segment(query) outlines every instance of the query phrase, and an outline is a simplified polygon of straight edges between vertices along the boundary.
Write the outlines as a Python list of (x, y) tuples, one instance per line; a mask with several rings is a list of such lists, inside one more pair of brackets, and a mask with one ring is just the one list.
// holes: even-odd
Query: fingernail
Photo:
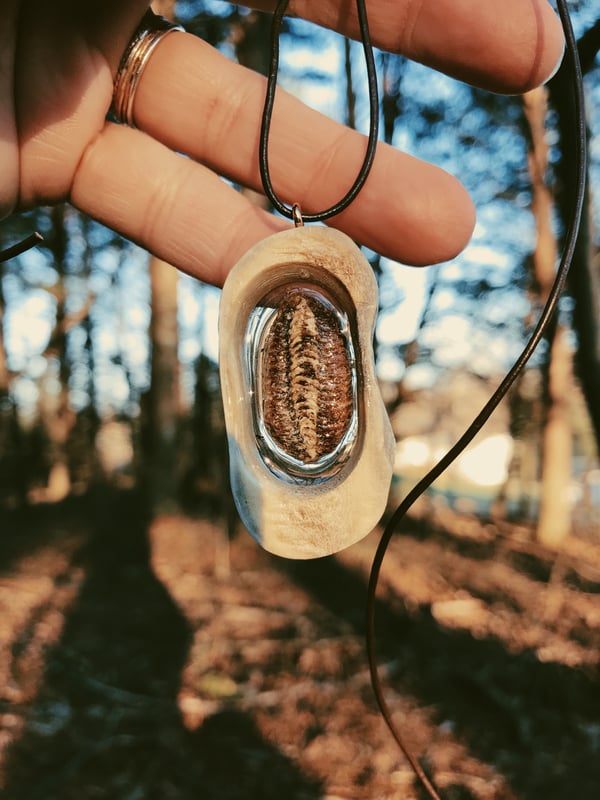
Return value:
[(547, 78), (545, 79), (544, 84), (549, 83), (556, 75), (562, 65), (564, 58), (566, 50), (566, 42), (563, 41), (562, 51), (558, 60), (556, 64), (551, 72)]

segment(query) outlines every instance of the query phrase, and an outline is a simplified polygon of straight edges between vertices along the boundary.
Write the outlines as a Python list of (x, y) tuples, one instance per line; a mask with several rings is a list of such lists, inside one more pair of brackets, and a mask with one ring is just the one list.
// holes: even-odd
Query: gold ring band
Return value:
[(148, 10), (137, 28), (128, 45), (120, 62), (115, 81), (113, 94), (112, 111), (117, 120), (131, 127), (135, 127), (133, 116), (133, 105), (138, 84), (145, 67), (159, 41), (173, 31), (183, 31), (183, 28)]

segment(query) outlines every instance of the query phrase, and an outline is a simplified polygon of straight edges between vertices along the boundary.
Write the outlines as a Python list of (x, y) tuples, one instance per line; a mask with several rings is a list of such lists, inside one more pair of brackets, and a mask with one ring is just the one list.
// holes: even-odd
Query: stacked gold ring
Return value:
[(142, 73), (156, 46), (165, 36), (175, 31), (183, 31), (183, 28), (148, 10), (142, 19), (127, 47), (120, 62), (115, 81), (114, 87), (112, 109), (114, 115), (119, 122), (135, 127), (133, 116), (133, 106), (136, 92)]

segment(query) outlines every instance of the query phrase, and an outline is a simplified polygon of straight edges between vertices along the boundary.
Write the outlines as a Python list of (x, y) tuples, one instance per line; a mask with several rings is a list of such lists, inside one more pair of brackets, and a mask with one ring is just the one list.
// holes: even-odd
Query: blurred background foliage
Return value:
[[(155, 511), (177, 508), (214, 513), (232, 519), (217, 363), (218, 290), (185, 276), (68, 206), (36, 210), (4, 221), (0, 230), (1, 248), (37, 228), (45, 238), (40, 247), (0, 266), (0, 503), (8, 507), (59, 500), (108, 480), (123, 486), (143, 486)], [(482, 92), (399, 57), (377, 52), (381, 91), (382, 135), (388, 142), (455, 173), (466, 184), (477, 206), (477, 224), (471, 244), (455, 261), (424, 269), (411, 268), (367, 252), (380, 284), (380, 314), (375, 338), (378, 372), (399, 445), (392, 503), (443, 453), (477, 413), (523, 346), (548, 292), (572, 196), (572, 126), (568, 77), (559, 73), (549, 86), (522, 97), (504, 97)], [(484, 517), (503, 517), (528, 525), (532, 536), (554, 545), (570, 534), (597, 538), (600, 519), (600, 323), (599, 196), (600, 154), (600, 87), (596, 53), (600, 43), (600, 0), (570, 3), (585, 72), (590, 148), (590, 177), (584, 223), (570, 280), (557, 321), (510, 396), (466, 456), (432, 488), (421, 512), (429, 515), (441, 506)], [(319, 110), (364, 131), (369, 121), (361, 46), (299, 20), (288, 19), (283, 30), (280, 84)], [(231, 58), (265, 73), (270, 17), (218, 0), (184, 0), (154, 4)]]

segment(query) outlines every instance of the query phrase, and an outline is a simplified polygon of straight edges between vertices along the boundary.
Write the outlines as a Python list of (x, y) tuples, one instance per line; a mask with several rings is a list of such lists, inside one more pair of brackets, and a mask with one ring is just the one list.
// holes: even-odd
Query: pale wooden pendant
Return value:
[(328, 555), (354, 543), (374, 527), (385, 509), (392, 472), (394, 439), (374, 373), (372, 337), (378, 307), (376, 282), (366, 258), (346, 235), (325, 227), (299, 227), (273, 235), (254, 246), (231, 271), (222, 292), (219, 327), (221, 384), (229, 446), (231, 485), (238, 510), (245, 526), (265, 549), (280, 556), (303, 559)]

